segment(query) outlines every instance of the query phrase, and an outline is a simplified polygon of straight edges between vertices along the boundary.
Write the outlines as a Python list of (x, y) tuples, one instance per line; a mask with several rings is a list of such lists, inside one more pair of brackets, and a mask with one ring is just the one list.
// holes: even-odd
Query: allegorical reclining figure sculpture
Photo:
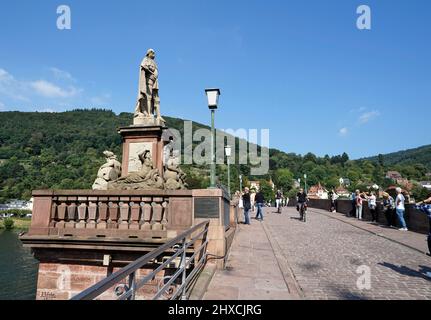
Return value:
[(162, 177), (158, 169), (154, 167), (149, 149), (144, 151), (138, 155), (142, 165), (140, 170), (136, 172), (132, 172), (123, 177), (119, 177), (121, 170), (121, 163), (116, 160), (116, 156), (112, 152), (106, 151), (104, 153), (107, 157), (107, 163), (102, 166), (99, 170), (97, 179), (93, 185), (93, 190), (172, 190), (187, 189), (187, 185), (185, 181), (186, 175), (179, 166), (179, 159), (178, 152), (171, 151), (170, 156), (166, 163), (163, 176)]
[(93, 190), (106, 190), (109, 182), (118, 179), (121, 175), (121, 163), (117, 159), (116, 155), (110, 151), (104, 151), (103, 153), (106, 157), (106, 163), (101, 166), (98, 172), (97, 177), (92, 187)]
[(157, 189), (164, 189), (164, 180), (161, 176), (159, 170), (153, 166), (153, 164), (149, 150), (145, 150), (138, 155), (142, 165), (140, 170), (136, 172), (132, 172), (127, 175), (116, 180), (108, 183), (108, 190), (131, 190), (136, 189), (140, 190)]

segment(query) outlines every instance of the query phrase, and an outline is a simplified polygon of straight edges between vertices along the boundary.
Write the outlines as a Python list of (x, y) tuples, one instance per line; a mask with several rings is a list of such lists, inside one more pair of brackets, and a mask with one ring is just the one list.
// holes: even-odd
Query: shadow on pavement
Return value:
[(304, 264), (299, 265), (303, 268), (308, 271), (316, 271), (322, 268), (321, 264), (317, 263), (302, 263)]
[(431, 272), (431, 268), (430, 267), (422, 266), (418, 266), (420, 267), (419, 271), (410, 268), (405, 266), (398, 266), (390, 263), (384, 262), (382, 263), (378, 263), (378, 264), (391, 269), (403, 275), (405, 275), (413, 277), (417, 277), (425, 279), (431, 281), (431, 278), (427, 277), (424, 273)]

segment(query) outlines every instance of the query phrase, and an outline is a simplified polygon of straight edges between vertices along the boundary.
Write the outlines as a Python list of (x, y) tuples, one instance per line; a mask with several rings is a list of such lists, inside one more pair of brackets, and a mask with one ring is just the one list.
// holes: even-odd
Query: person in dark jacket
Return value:
[(263, 208), (265, 200), (264, 197), (263, 193), (260, 191), (256, 194), (255, 199), (255, 201), (257, 209), (257, 213), (255, 219), (258, 220), (263, 221)]
[(429, 220), (429, 232), (428, 237), (427, 239), (429, 252), (428, 255), (431, 256), (431, 195), (427, 198), (429, 199), (424, 200), (421, 202), (417, 203), (416, 208), (418, 210), (424, 213), (428, 216)]
[(249, 188), (246, 187), (244, 190), (244, 193), (242, 197), (243, 202), (244, 216), (245, 220), (244, 223), (248, 225), (250, 225), (250, 221), (249, 212), (251, 208), (251, 204)]

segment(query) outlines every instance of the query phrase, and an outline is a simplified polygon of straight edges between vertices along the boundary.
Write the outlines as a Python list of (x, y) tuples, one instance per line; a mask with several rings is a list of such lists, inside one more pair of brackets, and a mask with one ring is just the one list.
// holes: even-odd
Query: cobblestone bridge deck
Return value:
[[(307, 223), (300, 222), (295, 208), (284, 208), (282, 214), (276, 214), (274, 208), (266, 208), (264, 223), (252, 219), (252, 226), (240, 225), (234, 241), (226, 270), (217, 271), (212, 280), (203, 299), (234, 299), (389, 299), (431, 299), (431, 280), (423, 274), (431, 271), (431, 258), (425, 254), (427, 248), (425, 235), (411, 232), (404, 232), (345, 217), (338, 213), (331, 213), (316, 209), (309, 209)], [(361, 289), (357, 288), (357, 281), (361, 274), (357, 273), (359, 266), (367, 266), (371, 272), (371, 289)]]

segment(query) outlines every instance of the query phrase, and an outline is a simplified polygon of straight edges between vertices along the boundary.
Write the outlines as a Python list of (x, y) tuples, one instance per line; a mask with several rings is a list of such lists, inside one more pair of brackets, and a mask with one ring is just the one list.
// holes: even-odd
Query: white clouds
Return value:
[(22, 79), (13, 75), (4, 69), (0, 67), (0, 100), (3, 104), (0, 104), (0, 110), (11, 110), (10, 106), (15, 105), (18, 110), (35, 110), (40, 111), (40, 106), (47, 106), (46, 112), (49, 112), (73, 108), (77, 106), (100, 107), (108, 107), (111, 102), (111, 96), (108, 92), (103, 92), (87, 94), (74, 77), (68, 72), (58, 68), (52, 67), (45, 70), (45, 74)]
[[(368, 123), (381, 115), (380, 111), (376, 110), (371, 111), (367, 111), (367, 108), (363, 107), (359, 107), (361, 108), (351, 109), (350, 112), (352, 113), (356, 113), (356, 115), (349, 116), (353, 121), (353, 125), (349, 127), (343, 127), (338, 131), (338, 135), (341, 137), (345, 137), (349, 135), (354, 135), (360, 127)], [(354, 123), (354, 118), (357, 118), (356, 123)], [(354, 117), (353, 119), (350, 117)]]
[(346, 136), (348, 133), (348, 128), (344, 127), (339, 130), (339, 135), (342, 136)]
[(25, 95), (25, 86), (23, 82), (18, 81), (9, 73), (5, 69), (0, 68), (0, 96), (2, 95), (11, 99), (21, 101), (30, 101)]
[(360, 124), (364, 124), (367, 123), (372, 120), (379, 116), (380, 116), (380, 112), (376, 110), (373, 111), (367, 112), (366, 112), (360, 115), (359, 119), (358, 120)]
[(14, 80), (13, 76), (9, 74), (6, 70), (0, 68), (0, 82), (4, 83), (5, 82), (10, 82)]
[(78, 94), (81, 90), (71, 86), (67, 89), (62, 88), (50, 82), (43, 80), (38, 80), (40, 81), (31, 82), (30, 84), (37, 94), (50, 98), (67, 98), (72, 97)]
[[(24, 101), (27, 107), (34, 107), (35, 104), (42, 105), (40, 104), (58, 105), (63, 102), (77, 103), (70, 99), (78, 97), (83, 90), (72, 85), (69, 85), (68, 82), (74, 81), (73, 77), (67, 72), (54, 67), (50, 69), (56, 79), (61, 78), (68, 81), (48, 81), (44, 79), (33, 81), (22, 80), (18, 79), (4, 69), (0, 68), (0, 99), (9, 105), (13, 104), (17, 102), (23, 103)], [(34, 106), (29, 106), (30, 102)], [(22, 109), (23, 106), (18, 109)]]
[(72, 77), (72, 76), (69, 72), (53, 67), (49, 69), (53, 74), (55, 78), (59, 79), (66, 80), (74, 82), (76, 82), (76, 79)]

